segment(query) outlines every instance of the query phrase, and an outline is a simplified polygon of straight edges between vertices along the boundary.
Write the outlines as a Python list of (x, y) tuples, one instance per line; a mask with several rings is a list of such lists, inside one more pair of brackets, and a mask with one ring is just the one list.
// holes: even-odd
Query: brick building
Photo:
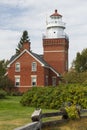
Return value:
[(29, 89), (34, 86), (38, 86), (42, 87), (47, 86), (57, 86), (61, 80), (61, 76), (63, 73), (68, 71), (68, 46), (69, 42), (68, 37), (64, 31), (65, 27), (65, 23), (63, 22), (62, 21), (62, 15), (60, 15), (55, 9), (55, 11), (49, 18), (49, 19), (46, 23), (46, 35), (43, 36), (43, 55), (41, 55), (34, 53), (30, 50), (31, 46), (30, 48), (31, 43), (29, 42), (25, 42), (23, 45), (21, 53), (17, 56), (15, 55), (11, 57), (10, 62), (8, 65), (8, 69), (7, 72), (8, 76), (14, 83), (15, 88), (19, 90), (21, 92), (27, 91)]

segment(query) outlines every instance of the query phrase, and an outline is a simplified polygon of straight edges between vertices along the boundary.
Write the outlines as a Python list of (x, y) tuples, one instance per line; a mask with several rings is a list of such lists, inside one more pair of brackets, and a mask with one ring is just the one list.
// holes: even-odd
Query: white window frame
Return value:
[(33, 72), (37, 71), (37, 63), (36, 62), (32, 62), (32, 70)]
[(15, 76), (15, 87), (20, 87), (20, 76)]
[(20, 63), (18, 61), (15, 65), (15, 72), (20, 72)]
[(56, 86), (57, 84), (57, 80), (56, 76), (53, 76), (52, 79), (52, 86)]
[(31, 86), (35, 87), (36, 85), (37, 87), (37, 76), (36, 75), (32, 75), (31, 78)]

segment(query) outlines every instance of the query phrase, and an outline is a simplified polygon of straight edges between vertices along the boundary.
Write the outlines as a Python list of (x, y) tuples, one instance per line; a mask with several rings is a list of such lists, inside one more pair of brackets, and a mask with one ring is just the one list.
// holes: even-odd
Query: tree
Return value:
[(87, 47), (86, 49), (82, 49), (84, 50), (80, 53), (80, 52), (77, 53), (76, 58), (73, 62), (73, 65), (76, 71), (78, 72), (82, 72), (87, 71)]
[(0, 78), (3, 77), (6, 72), (6, 68), (7, 64), (8, 61), (2, 60), (0, 62)]
[(17, 55), (21, 53), (20, 52), (24, 43), (25, 42), (29, 42), (30, 40), (28, 34), (29, 33), (25, 30), (24, 32), (23, 30), (23, 33), (19, 43), (18, 44), (17, 48), (16, 49), (16, 53)]
[(75, 71), (70, 71), (68, 72), (63, 75), (64, 81), (66, 81), (66, 83), (75, 84), (79, 84), (77, 83), (82, 84), (87, 84), (87, 72), (80, 72), (82, 73)]
[(3, 60), (1, 60), (0, 63), (0, 89), (11, 88), (13, 87), (13, 83), (9, 78), (5, 76), (6, 71), (6, 67), (8, 63), (8, 59), (7, 61)]

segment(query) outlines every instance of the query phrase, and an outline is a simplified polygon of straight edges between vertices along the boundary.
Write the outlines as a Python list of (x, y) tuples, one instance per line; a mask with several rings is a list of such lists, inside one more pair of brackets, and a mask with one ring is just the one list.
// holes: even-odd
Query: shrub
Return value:
[(10, 94), (8, 95), (15, 96), (22, 96), (24, 94), (18, 91), (18, 92), (13, 91), (15, 92), (8, 93)]
[(7, 94), (6, 91), (2, 90), (0, 90), (0, 99), (2, 99), (6, 98)]
[(68, 115), (69, 119), (76, 119), (80, 118), (79, 112), (76, 106), (77, 105), (72, 104), (71, 106), (66, 106), (65, 109)]
[(25, 106), (30, 106), (35, 107), (46, 108), (50, 109), (48, 108), (59, 109), (61, 107), (64, 102), (73, 102), (74, 104), (78, 104), (83, 108), (87, 108), (87, 87), (83, 85), (76, 85), (73, 84), (69, 85), (60, 85), (57, 87), (50, 87), (38, 88), (40, 87), (33, 88), (27, 92), (23, 95), (21, 100), (21, 104)]

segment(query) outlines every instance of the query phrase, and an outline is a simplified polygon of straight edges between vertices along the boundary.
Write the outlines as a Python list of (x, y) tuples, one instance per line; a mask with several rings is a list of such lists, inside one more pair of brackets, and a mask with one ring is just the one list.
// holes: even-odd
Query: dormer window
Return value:
[(37, 63), (36, 62), (32, 62), (32, 71), (37, 71)]
[(15, 65), (15, 70), (16, 72), (20, 72), (20, 63), (18, 61)]

